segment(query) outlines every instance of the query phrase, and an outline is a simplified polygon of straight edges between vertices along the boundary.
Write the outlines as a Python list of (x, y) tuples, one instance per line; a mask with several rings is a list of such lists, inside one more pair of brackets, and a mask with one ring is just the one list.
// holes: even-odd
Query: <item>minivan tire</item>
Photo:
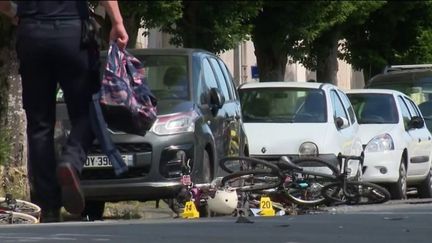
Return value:
[[(212, 174), (210, 156), (207, 150), (204, 150), (203, 154), (202, 167), (201, 173), (202, 175), (202, 183), (210, 183), (212, 180)], [(209, 209), (207, 203), (203, 203), (205, 204), (199, 206), (198, 209), (201, 218), (208, 217), (212, 217), (213, 215), (211, 211)]]
[(86, 201), (85, 204), (85, 208), (82, 214), (82, 217), (86, 220), (90, 221), (101, 220), (103, 219), (103, 215), (105, 206), (105, 202), (103, 201)]

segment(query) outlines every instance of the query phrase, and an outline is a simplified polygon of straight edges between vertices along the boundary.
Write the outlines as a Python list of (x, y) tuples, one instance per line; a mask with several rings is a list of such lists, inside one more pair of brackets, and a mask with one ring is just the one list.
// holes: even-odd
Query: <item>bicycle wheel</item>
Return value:
[(8, 210), (20, 213), (28, 214), (34, 216), (32, 217), (40, 218), (41, 210), (41, 208), (35, 204), (32, 203), (24, 200), (16, 199), (11, 199), (7, 200), (7, 198), (1, 197), (0, 198), (0, 209), (4, 210)]
[(302, 171), (290, 170), (284, 171), (287, 176), (285, 180), (283, 194), (291, 201), (299, 205), (306, 206), (314, 206), (325, 203), (327, 199), (321, 193), (322, 188), (327, 184), (335, 181), (339, 171), (336, 167), (322, 159), (315, 157), (306, 157), (294, 160), (293, 163), (302, 168)]
[(278, 166), (270, 162), (260, 159), (250, 157), (240, 156), (235, 156), (231, 157), (226, 157), (221, 159), (219, 163), (220, 167), (225, 171), (229, 173), (233, 173), (235, 170), (231, 168), (236, 168), (236, 171), (253, 170), (261, 170), (270, 171), (274, 173), (279, 173), (280, 170)]
[(15, 212), (11, 211), (3, 211), (1, 212), (0, 213), (0, 225), (9, 224), (35, 224), (39, 222), (37, 218), (33, 216), (28, 214)]
[(331, 183), (327, 185), (322, 188), (322, 192), (323, 196), (337, 203), (356, 204), (356, 205), (363, 204), (370, 204), (383, 203), (390, 200), (390, 194), (387, 189), (373, 183), (368, 182), (350, 181), (346, 181), (346, 191), (348, 195), (344, 194), (342, 186), (343, 186), (342, 182)]
[(221, 182), (222, 186), (237, 190), (243, 192), (247, 192), (263, 190), (273, 188), (279, 187), (283, 182), (283, 177), (279, 174), (275, 174), (265, 170), (250, 170), (248, 171), (238, 171), (230, 174), (222, 178)]

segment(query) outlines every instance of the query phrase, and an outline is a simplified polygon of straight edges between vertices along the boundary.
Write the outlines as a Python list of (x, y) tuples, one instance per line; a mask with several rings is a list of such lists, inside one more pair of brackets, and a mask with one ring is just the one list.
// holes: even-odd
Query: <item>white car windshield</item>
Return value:
[(359, 124), (387, 124), (398, 123), (398, 114), (395, 101), (392, 94), (359, 93), (351, 93), (347, 94), (354, 109)]
[(239, 93), (240, 95), (244, 122), (283, 123), (323, 123), (327, 121), (327, 112), (325, 95), (323, 90), (307, 88), (266, 88), (240, 89)]

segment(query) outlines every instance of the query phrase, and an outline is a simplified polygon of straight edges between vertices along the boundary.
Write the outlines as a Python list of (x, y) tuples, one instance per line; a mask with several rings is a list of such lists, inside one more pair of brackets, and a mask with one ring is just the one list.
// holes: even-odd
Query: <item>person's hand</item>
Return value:
[(19, 21), (19, 17), (16, 16), (12, 18), (11, 21), (13, 25), (17, 26)]
[(116, 24), (112, 26), (110, 34), (110, 40), (115, 41), (117, 41), (116, 42), (120, 49), (124, 49), (126, 46), (128, 42), (128, 35), (123, 24)]

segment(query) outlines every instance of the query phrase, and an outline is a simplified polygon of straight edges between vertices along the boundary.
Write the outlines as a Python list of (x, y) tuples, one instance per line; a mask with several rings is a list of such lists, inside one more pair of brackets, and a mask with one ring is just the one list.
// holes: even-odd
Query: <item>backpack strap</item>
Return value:
[(92, 129), (97, 139), (102, 150), (108, 157), (111, 162), (114, 169), (116, 175), (118, 176), (128, 171), (128, 168), (120, 153), (114, 144), (108, 131), (107, 125), (104, 118), (99, 101), (101, 96), (100, 91), (92, 96), (92, 101), (90, 105), (90, 117), (91, 121)]

